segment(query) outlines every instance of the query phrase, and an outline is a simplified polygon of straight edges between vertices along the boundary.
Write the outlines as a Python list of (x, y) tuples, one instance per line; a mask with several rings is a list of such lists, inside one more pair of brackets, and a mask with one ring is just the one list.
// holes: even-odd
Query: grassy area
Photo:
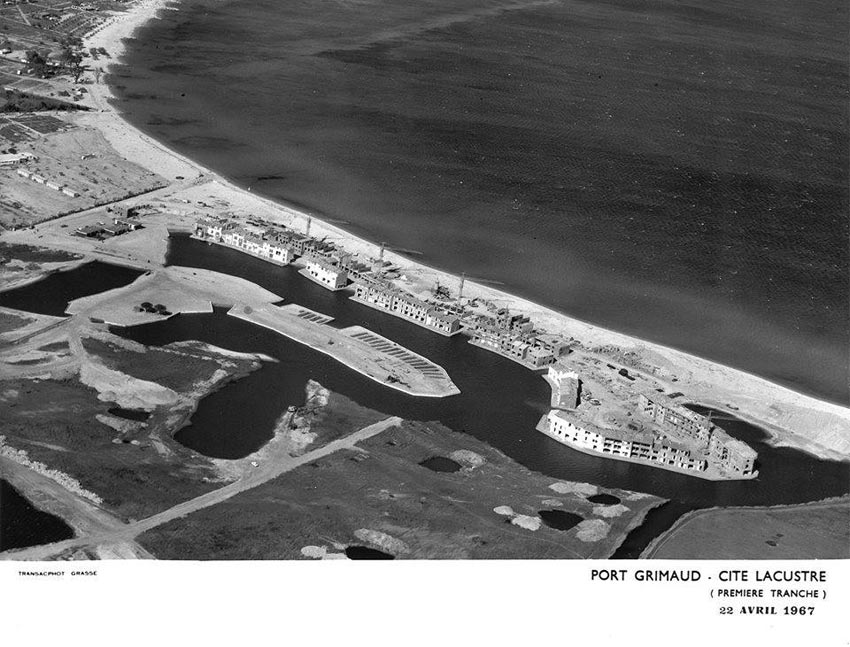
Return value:
[(764, 508), (735, 508), (698, 511), (685, 517), (647, 549), (644, 556), (658, 559), (850, 559), (850, 496), (832, 501), (791, 506)]
[(345, 396), (330, 392), (326, 406), (315, 407), (312, 401), (308, 400), (298, 413), (299, 424), (302, 420), (310, 425), (311, 432), (317, 435), (308, 449), (320, 447), (357, 429), (363, 428), (386, 418), (386, 415), (359, 405)]
[(72, 110), (89, 110), (86, 107), (71, 103), (42, 96), (38, 96), (23, 92), (14, 90), (6, 90), (4, 94), (0, 96), (0, 113), (21, 112), (35, 112), (55, 110), (65, 111)]
[(210, 378), (221, 366), (219, 362), (200, 352), (193, 352), (185, 346), (178, 350), (151, 348), (144, 352), (131, 351), (97, 339), (85, 338), (82, 343), (86, 351), (100, 358), (107, 367), (139, 379), (155, 382), (178, 392), (190, 392), (196, 382)]
[(0, 334), (18, 329), (31, 321), (31, 319), (26, 318), (9, 313), (0, 312)]
[[(473, 437), (448, 430), (436, 423), (404, 423), (362, 443), (362, 451), (343, 450), (301, 467), (227, 501), (149, 531), (140, 537), (141, 544), (158, 557), (169, 559), (303, 559), (302, 548), (339, 553), (349, 546), (364, 545), (404, 558), (581, 558), (610, 556), (628, 530), (661, 500), (617, 490), (602, 490), (623, 500), (617, 515), (603, 516), (603, 508), (588, 501), (586, 491), (553, 491), (554, 479), (529, 471)], [(587, 536), (587, 527), (580, 525), (563, 532), (542, 524), (537, 512), (557, 508), (607, 530), (595, 538)], [(481, 464), (452, 473), (431, 471), (419, 463), (434, 456), (455, 456), (458, 449), (473, 452)], [(517, 525), (518, 515), (536, 530)], [(578, 536), (584, 528), (585, 542)]]
[(96, 420), (96, 415), (105, 413), (112, 404), (99, 401), (96, 392), (75, 379), (62, 381), (46, 380), (41, 381), (7, 380), (0, 383), (0, 433), (6, 436), (8, 444), (26, 451), (31, 459), (42, 462), (79, 480), (85, 488), (101, 496), (106, 508), (125, 518), (143, 518), (218, 486), (203, 479), (215, 478), (216, 474), (207, 460), (186, 449), (171, 439), (169, 434), (158, 435), (157, 439), (168, 451), (168, 455), (161, 454), (150, 441), (151, 427), (139, 428), (138, 432), (124, 437), (139, 439), (139, 445), (112, 442), (120, 434)]
[(61, 262), (77, 260), (82, 258), (82, 256), (65, 251), (49, 249), (29, 245), (0, 242), (0, 265), (4, 264), (10, 260), (14, 259), (26, 262), (42, 263), (43, 262)]

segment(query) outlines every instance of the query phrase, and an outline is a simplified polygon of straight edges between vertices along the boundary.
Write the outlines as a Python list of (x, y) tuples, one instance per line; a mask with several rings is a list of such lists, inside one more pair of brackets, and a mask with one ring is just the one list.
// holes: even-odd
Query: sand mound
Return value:
[(535, 531), (539, 529), (542, 523), (541, 517), (533, 517), (528, 515), (518, 514), (511, 521), (512, 524), (531, 531)]
[(574, 493), (589, 496), (594, 495), (598, 493), (598, 487), (594, 485), (586, 483), (560, 481), (550, 485), (549, 488), (556, 492), (563, 494), (570, 493)]
[(367, 529), (359, 529), (354, 532), (355, 537), (362, 541), (372, 544), (392, 554), (408, 553), (410, 550), (406, 543), (387, 534), (375, 530)]
[(319, 546), (308, 545), (301, 548), (300, 553), (307, 558), (324, 560), (331, 559), (348, 559), (344, 553), (329, 553), (327, 548)]
[(608, 518), (617, 517), (630, 510), (622, 504), (617, 504), (612, 506), (601, 505), (593, 508), (592, 513), (597, 516)]
[(470, 450), (464, 449), (453, 451), (449, 456), (450, 458), (470, 469), (478, 468), (486, 463), (486, 459), (480, 455)]
[(595, 542), (605, 538), (610, 530), (610, 525), (606, 522), (600, 519), (584, 520), (577, 526), (578, 530), (576, 537), (583, 542)]
[(513, 516), (515, 511), (509, 506), (498, 506), (493, 509), (495, 513), (504, 516)]

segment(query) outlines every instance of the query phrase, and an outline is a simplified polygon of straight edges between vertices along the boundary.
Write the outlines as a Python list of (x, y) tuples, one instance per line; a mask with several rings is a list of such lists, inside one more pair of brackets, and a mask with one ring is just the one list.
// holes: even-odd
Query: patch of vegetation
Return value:
[[(344, 546), (364, 545), (404, 558), (601, 558), (610, 556), (627, 532), (661, 501), (652, 495), (629, 501), (622, 515), (596, 520), (610, 526), (608, 533), (596, 541), (583, 541), (577, 537), (578, 528), (565, 531), (548, 528), (541, 522), (537, 531), (517, 526), (493, 510), (504, 505), (519, 513), (536, 518), (542, 500), (558, 499), (561, 510), (594, 520), (593, 505), (578, 493), (557, 494), (548, 487), (556, 480), (530, 471), (475, 438), (448, 430), (439, 424), (406, 422), (360, 443), (355, 450), (340, 450), (218, 504), (140, 535), (141, 544), (162, 559), (303, 559), (301, 549), (309, 545), (339, 553)], [(472, 451), (484, 460), (478, 467), (453, 473), (436, 473), (418, 464), (431, 455), (451, 455), (458, 450)], [(363, 538), (388, 535), (389, 545), (371, 544)], [(626, 499), (628, 493), (613, 489), (613, 493)]]
[(758, 508), (733, 508), (698, 511), (684, 518), (647, 550), (647, 557), (661, 559), (850, 559), (850, 497), (846, 496), (834, 501), (789, 506)]
[(310, 424), (311, 432), (316, 434), (315, 440), (311, 444), (308, 449), (313, 449), (324, 445), (348, 434), (353, 430), (365, 427), (387, 418), (388, 416), (359, 405), (351, 399), (336, 393), (330, 392), (326, 406), (315, 407), (314, 402), (309, 399), (299, 411), (297, 417), (303, 417)]
[(83, 338), (83, 345), (86, 351), (100, 358), (107, 367), (139, 379), (154, 382), (178, 392), (189, 392), (197, 382), (211, 377), (221, 366), (218, 361), (199, 351), (191, 351), (184, 346), (178, 351), (165, 348), (150, 348), (145, 352), (136, 352), (94, 338)]
[(79, 255), (59, 250), (55, 250), (23, 244), (0, 242), (0, 265), (3, 265), (14, 259), (24, 262), (46, 263), (47, 262), (62, 262), (82, 259), (83, 257)]
[(102, 497), (106, 508), (125, 519), (146, 517), (220, 486), (206, 480), (216, 478), (209, 461), (182, 447), (165, 434), (159, 439), (171, 453), (167, 457), (160, 454), (148, 439), (150, 427), (137, 434), (141, 442), (137, 445), (112, 442), (119, 434), (96, 420), (96, 415), (105, 412), (111, 404), (99, 401), (97, 392), (74, 379), (62, 381), (48, 380), (41, 381), (9, 380), (0, 382), (0, 418), (3, 422), (1, 431), (9, 445), (26, 451), (30, 458), (73, 476), (87, 489)]
[(26, 318), (10, 313), (0, 312), (0, 333), (9, 332), (20, 328), (29, 323), (33, 319)]
[(67, 350), (69, 349), (69, 344), (67, 340), (63, 340), (47, 344), (38, 348), (37, 350), (48, 352), (53, 352)]
[(47, 111), (55, 110), (58, 111), (84, 111), (89, 109), (84, 106), (51, 98), (30, 94), (16, 90), (5, 90), (4, 96), (0, 99), (0, 113), (21, 113)]

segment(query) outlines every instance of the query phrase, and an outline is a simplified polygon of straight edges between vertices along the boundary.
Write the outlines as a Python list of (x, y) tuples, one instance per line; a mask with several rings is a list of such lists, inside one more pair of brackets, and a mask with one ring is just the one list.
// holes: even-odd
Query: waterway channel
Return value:
[[(526, 467), (554, 478), (651, 493), (671, 500), (649, 514), (645, 523), (629, 535), (614, 557), (636, 557), (649, 542), (689, 509), (717, 506), (791, 504), (850, 493), (850, 469), (847, 462), (824, 461), (800, 451), (766, 445), (767, 433), (725, 412), (713, 412), (716, 423), (758, 451), (760, 475), (756, 480), (715, 482), (641, 465), (594, 457), (568, 448), (533, 429), (540, 416), (548, 410), (549, 388), (541, 376), (495, 354), (470, 345), (462, 335), (447, 338), (351, 301), (346, 292), (330, 292), (299, 275), (294, 267), (279, 267), (224, 247), (203, 243), (182, 234), (171, 234), (167, 264), (208, 269), (241, 277), (283, 296), (286, 303), (296, 303), (333, 317), (335, 326), (362, 325), (443, 366), (462, 393), (442, 399), (412, 397), (380, 385), (328, 357), (265, 328), (226, 315), (227, 304), (218, 304), (213, 313), (183, 315), (141, 326), (111, 329), (117, 334), (153, 346), (184, 340), (199, 340), (236, 351), (264, 353), (278, 360), (202, 399), (190, 423), (174, 436), (178, 442), (209, 457), (240, 458), (256, 450), (272, 437), (275, 422), (288, 406), (304, 404), (304, 385), (311, 379), (372, 409), (413, 420), (438, 421), (456, 431), (468, 433), (494, 447)], [(49, 280), (53, 313), (79, 295), (79, 269), (15, 291), (15, 307), (34, 312), (44, 311), (39, 288)], [(89, 271), (103, 268), (89, 263), (85, 293), (94, 294), (133, 279), (107, 265), (103, 273)]]
[(28, 311), (33, 313), (60, 317), (66, 316), (65, 311), (70, 301), (127, 285), (137, 279), (144, 272), (123, 266), (97, 261), (93, 261), (81, 265), (71, 270), (55, 272), (36, 282), (6, 291), (0, 292), (0, 306)]
[(468, 433), (492, 445), (530, 469), (558, 478), (653, 493), (691, 507), (796, 503), (844, 494), (850, 491), (848, 463), (821, 460), (798, 450), (768, 446), (766, 433), (721, 411), (714, 418), (732, 435), (749, 443), (759, 452), (761, 473), (756, 480), (715, 482), (636, 464), (597, 458), (573, 450), (534, 430), (536, 422), (548, 410), (549, 388), (541, 376), (499, 356), (470, 345), (463, 336), (447, 338), (353, 302), (345, 292), (332, 293), (298, 275), (294, 267), (278, 267), (239, 252), (172, 234), (167, 263), (204, 268), (239, 276), (283, 296), (286, 302), (293, 302), (335, 317), (334, 326), (363, 325), (444, 366), (462, 394), (442, 399), (410, 397), (369, 380), (328, 357), (268, 330), (226, 315), (223, 307), (210, 314), (187, 315), (115, 332), (146, 344), (161, 345), (177, 340), (197, 339), (239, 351), (265, 353), (279, 360), (202, 400), (190, 424), (175, 436), (180, 443), (208, 455), (236, 459), (260, 447), (271, 437), (274, 420), (290, 405), (304, 403), (304, 383), (311, 378), (367, 407), (413, 420), (436, 420), (454, 430)]

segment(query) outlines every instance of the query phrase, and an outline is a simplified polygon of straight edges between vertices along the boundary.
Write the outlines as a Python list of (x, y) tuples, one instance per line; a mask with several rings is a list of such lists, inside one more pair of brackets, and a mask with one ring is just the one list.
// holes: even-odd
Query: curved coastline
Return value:
[[(756, 375), (657, 343), (645, 341), (577, 319), (526, 299), (467, 281), (469, 296), (508, 301), (512, 309), (522, 310), (544, 328), (560, 331), (589, 345), (613, 345), (647, 354), (679, 387), (688, 389), (689, 398), (717, 408), (728, 408), (734, 402), (737, 414), (762, 425), (776, 443), (789, 445), (824, 458), (847, 460), (850, 455), (850, 408), (794, 390)], [(312, 214), (252, 193), (217, 173), (172, 150), (134, 127), (108, 101), (114, 97), (108, 84), (93, 84), (84, 102), (100, 112), (79, 116), (99, 129), (119, 152), (163, 174), (194, 178), (195, 183), (209, 182), (219, 191), (264, 208), (286, 224), (300, 226)], [(158, 12), (173, 7), (173, 0), (141, 0), (126, 11), (115, 15), (85, 38), (86, 47), (105, 47), (117, 61), (124, 52), (123, 39), (131, 37), (137, 29), (156, 17)], [(389, 251), (386, 256), (419, 282), (458, 281), (458, 277)], [(350, 251), (374, 254), (377, 245), (326, 222), (318, 216), (313, 219), (313, 231), (342, 241)]]

